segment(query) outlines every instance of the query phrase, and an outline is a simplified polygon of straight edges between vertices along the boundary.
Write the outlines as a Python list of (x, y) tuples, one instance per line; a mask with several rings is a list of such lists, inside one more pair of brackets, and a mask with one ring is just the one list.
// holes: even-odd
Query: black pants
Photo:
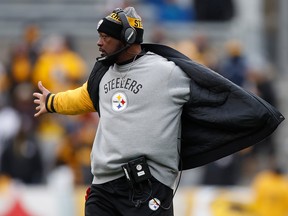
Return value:
[(134, 187), (134, 189), (130, 189), (126, 179), (123, 177), (116, 180), (107, 183), (101, 184), (92, 184), (90, 188), (87, 190), (85, 208), (85, 216), (173, 216), (173, 206), (172, 202), (173, 196), (173, 190), (160, 182), (154, 178), (150, 179), (150, 182), (146, 182), (141, 184)]

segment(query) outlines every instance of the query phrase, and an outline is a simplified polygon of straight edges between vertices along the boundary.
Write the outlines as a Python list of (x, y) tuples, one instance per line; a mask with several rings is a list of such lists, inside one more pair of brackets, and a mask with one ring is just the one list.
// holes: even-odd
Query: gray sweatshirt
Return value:
[(125, 163), (140, 156), (145, 156), (149, 166), (152, 175), (161, 182), (173, 189), (178, 174), (178, 170), (180, 146), (180, 120), (183, 104), (189, 100), (189, 84), (190, 80), (184, 72), (172, 62), (154, 53), (148, 52), (147, 54), (129, 64), (121, 65), (115, 64), (111, 66), (102, 79), (99, 87), (101, 117), (98, 126), (91, 154), (91, 158), (92, 172), (94, 176), (93, 183), (98, 184), (104, 183), (120, 177), (124, 175), (121, 166)]

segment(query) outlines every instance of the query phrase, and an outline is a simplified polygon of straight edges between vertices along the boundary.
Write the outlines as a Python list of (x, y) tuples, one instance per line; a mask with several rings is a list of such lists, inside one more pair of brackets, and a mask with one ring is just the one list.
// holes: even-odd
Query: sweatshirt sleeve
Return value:
[(64, 92), (60, 92), (56, 94), (50, 94), (47, 96), (46, 103), (46, 108), (48, 112), (55, 112), (60, 114), (71, 115), (82, 114), (90, 112), (94, 112), (96, 111), (91, 100), (87, 90), (87, 82), (80, 87), (73, 90), (69, 90)]

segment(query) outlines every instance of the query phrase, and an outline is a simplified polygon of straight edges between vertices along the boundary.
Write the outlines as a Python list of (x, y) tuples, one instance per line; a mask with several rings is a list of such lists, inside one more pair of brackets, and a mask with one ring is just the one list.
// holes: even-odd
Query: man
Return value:
[[(259, 109), (260, 102), (250, 95), (227, 80), (206, 68), (197, 64), (175, 50), (161, 45), (142, 44), (144, 31), (141, 19), (132, 6), (123, 10), (117, 9), (98, 23), (99, 40), (97, 44), (102, 55), (96, 63), (87, 82), (81, 87), (74, 90), (52, 94), (39, 82), (40, 93), (34, 93), (37, 112), (35, 118), (47, 112), (55, 112), (63, 114), (78, 114), (96, 111), (101, 115), (91, 154), (91, 164), (94, 177), (91, 187), (87, 192), (85, 211), (86, 216), (96, 216), (173, 215), (173, 192), (179, 170), (188, 169), (199, 166), (227, 155), (258, 142), (271, 133), (283, 119), (282, 115), (272, 108), (268, 109), (263, 106)], [(241, 131), (236, 136), (234, 128), (238, 131), (240, 126)], [(218, 115), (223, 112), (224, 121)], [(237, 112), (240, 108), (239, 114), (232, 112), (231, 108)], [(241, 99), (235, 98), (237, 94)]]

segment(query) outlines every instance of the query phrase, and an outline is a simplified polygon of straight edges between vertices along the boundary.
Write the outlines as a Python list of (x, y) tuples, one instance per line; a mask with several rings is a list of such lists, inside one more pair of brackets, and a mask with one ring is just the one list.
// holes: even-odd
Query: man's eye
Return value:
[(104, 40), (108, 38), (108, 36), (106, 35), (100, 35), (99, 37)]

